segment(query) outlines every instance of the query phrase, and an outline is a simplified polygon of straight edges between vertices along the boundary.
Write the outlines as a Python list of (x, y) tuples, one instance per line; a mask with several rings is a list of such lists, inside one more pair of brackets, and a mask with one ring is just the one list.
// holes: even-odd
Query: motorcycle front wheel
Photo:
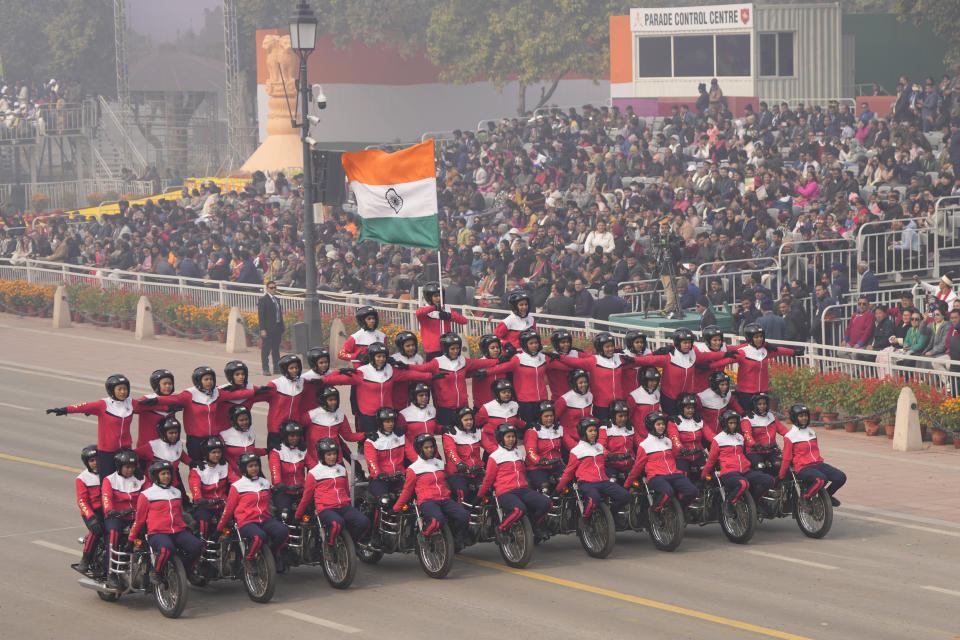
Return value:
[(253, 561), (256, 566), (256, 573), (248, 572), (244, 566), (242, 571), (244, 584), (251, 600), (260, 603), (266, 603), (271, 600), (276, 587), (277, 579), (276, 566), (272, 551), (264, 545), (260, 549)]
[(187, 603), (188, 597), (188, 581), (185, 568), (179, 555), (173, 554), (164, 567), (162, 576), (163, 582), (153, 587), (156, 602), (159, 610), (166, 618), (176, 618), (181, 615)]
[(501, 530), (499, 526), (496, 527), (496, 539), (502, 557), (507, 565), (516, 568), (526, 567), (532, 559), (534, 544), (534, 536), (531, 523), (525, 515), (513, 522), (506, 530)]
[(732, 542), (739, 544), (745, 544), (752, 538), (756, 530), (757, 518), (756, 505), (752, 495), (747, 491), (733, 504), (721, 505), (720, 523), (724, 534)]
[(829, 495), (825, 489), (822, 489), (809, 499), (801, 498), (797, 499), (794, 511), (794, 516), (800, 529), (808, 538), (822, 538), (827, 534), (832, 526), (833, 514), (833, 507)]
[(353, 540), (345, 531), (341, 531), (337, 536), (332, 545), (325, 542), (321, 542), (323, 559), (322, 564), (324, 575), (331, 586), (338, 589), (347, 589), (355, 578), (357, 567), (356, 560), (357, 554)]
[(432, 578), (440, 579), (446, 576), (452, 568), (455, 552), (453, 536), (447, 524), (446, 524), (428, 536), (418, 532), (416, 540), (418, 557), (423, 571)]
[(589, 556), (596, 558), (606, 558), (613, 550), (615, 543), (616, 532), (614, 520), (608, 504), (600, 503), (587, 518), (580, 517), (577, 526), (577, 534), (582, 546)]
[(658, 512), (651, 506), (648, 511), (649, 533), (652, 542), (658, 550), (667, 551), (674, 551), (681, 543), (684, 535), (685, 521), (682, 505), (673, 497), (668, 504)]

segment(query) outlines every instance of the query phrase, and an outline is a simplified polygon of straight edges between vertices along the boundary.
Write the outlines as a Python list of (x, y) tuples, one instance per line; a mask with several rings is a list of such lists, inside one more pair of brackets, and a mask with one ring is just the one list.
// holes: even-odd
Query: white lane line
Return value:
[(278, 610), (277, 613), (283, 615), (316, 625), (321, 626), (345, 633), (352, 634), (363, 632), (363, 630), (358, 628), (305, 614), (289, 609)]
[[(922, 524), (931, 525), (948, 529), (956, 529), (960, 530), (960, 522), (954, 522), (941, 519), (920, 516), (866, 506), (862, 505), (852, 504), (844, 500), (843, 507), (843, 513), (845, 514), (849, 511), (861, 512), (869, 515), (892, 518)], [(960, 466), (956, 469), (960, 470)]]
[(35, 411), (32, 408), (19, 405), (2, 402), (0, 402), (0, 406), (21, 410), (28, 411)]
[(73, 526), (65, 527), (41, 530), (26, 531), (0, 535), (0, 539), (25, 535), (32, 535), (76, 529), (81, 529), (83, 525), (75, 525)]
[(918, 460), (914, 458), (906, 458), (873, 452), (866, 451), (852, 450), (844, 448), (836, 448), (830, 447), (831, 453), (835, 451), (851, 455), (869, 458), (880, 459), (900, 463), (956, 471), (957, 469), (956, 465), (933, 462), (928, 460)]
[(872, 517), (857, 514), (843, 513), (843, 518), (850, 518), (891, 525), (899, 527), (954, 537), (960, 537), (960, 532), (946, 530), (910, 524), (898, 521)]
[(33, 544), (75, 556), (82, 556), (82, 550), (68, 547), (42, 540), (35, 540), (31, 543)]
[(960, 591), (952, 590), (934, 586), (923, 586), (920, 588), (927, 590), (936, 592), (955, 596), (960, 597)]
[(814, 562), (777, 554), (770, 553), (757, 550), (749, 549), (744, 552), (750, 554), (779, 560), (826, 570), (834, 570), (839, 568), (835, 566)]

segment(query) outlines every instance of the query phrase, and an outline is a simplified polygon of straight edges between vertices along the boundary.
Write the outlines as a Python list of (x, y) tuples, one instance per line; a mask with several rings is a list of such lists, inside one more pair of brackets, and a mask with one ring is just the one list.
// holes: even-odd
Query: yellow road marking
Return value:
[(784, 640), (811, 640), (810, 638), (723, 617), (631, 595), (524, 569), (514, 568), (483, 560), (458, 555), (456, 559), (472, 564), (524, 577), (639, 605), (709, 622), (724, 626)]
[(83, 470), (77, 468), (43, 461), (20, 457), (2, 453), (0, 453), (0, 459), (2, 459), (39, 466), (55, 469), (67, 471), (74, 473), (79, 473)]

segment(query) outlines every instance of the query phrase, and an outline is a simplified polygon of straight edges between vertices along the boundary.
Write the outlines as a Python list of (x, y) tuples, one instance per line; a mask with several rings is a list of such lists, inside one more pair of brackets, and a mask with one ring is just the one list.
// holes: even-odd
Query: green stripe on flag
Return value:
[(438, 217), (435, 215), (412, 218), (361, 218), (360, 241), (369, 240), (385, 244), (428, 249), (439, 249)]

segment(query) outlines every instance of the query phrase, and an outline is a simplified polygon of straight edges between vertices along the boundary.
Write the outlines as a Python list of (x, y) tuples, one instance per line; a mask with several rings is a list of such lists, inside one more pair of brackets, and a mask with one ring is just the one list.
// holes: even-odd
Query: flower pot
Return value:
[(155, 322), (154, 325), (154, 335), (161, 335), (165, 332), (161, 324)]
[(820, 420), (821, 416), (821, 412), (822, 413), (820, 408), (816, 408), (811, 411), (811, 420), (815, 421)]
[(891, 424), (885, 424), (884, 426), (887, 438), (889, 439), (893, 439), (895, 430), (895, 425)]
[(844, 430), (848, 433), (855, 433), (858, 429), (858, 421), (849, 421), (844, 423)]
[(960, 439), (956, 438), (952, 438), (953, 440), (954, 447), (957, 449), (960, 449)]
[(202, 341), (208, 342), (212, 341), (214, 338), (213, 334), (208, 333), (204, 333), (202, 337)]
[(868, 420), (864, 422), (865, 432), (867, 436), (874, 436), (878, 434), (880, 429), (880, 422), (876, 420)]
[[(839, 417), (839, 413), (833, 413), (823, 412), (821, 415), (822, 420), (829, 423), (837, 421)], [(837, 428), (837, 424), (827, 424), (823, 426), (828, 430), (832, 430)]]
[(948, 437), (946, 432), (940, 429), (933, 429), (931, 433), (931, 437), (933, 445), (937, 446), (941, 446), (947, 443), (947, 439)]
[(226, 332), (220, 330), (217, 334), (218, 343), (225, 344), (226, 340)]
[(176, 335), (173, 329), (169, 327), (166, 330), (167, 335), (170, 336), (174, 336)]

